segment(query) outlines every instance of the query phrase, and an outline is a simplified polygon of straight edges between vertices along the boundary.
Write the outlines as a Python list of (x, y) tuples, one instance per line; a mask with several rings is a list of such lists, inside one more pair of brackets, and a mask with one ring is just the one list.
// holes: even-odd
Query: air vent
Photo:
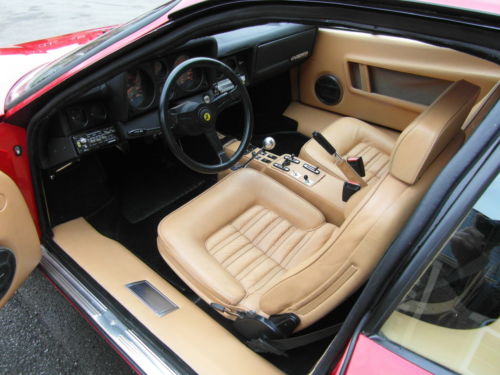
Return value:
[(342, 95), (342, 88), (340, 83), (338, 79), (333, 75), (323, 75), (316, 80), (315, 87), (315, 92), (320, 101), (328, 105), (333, 105), (337, 104), (341, 101)]

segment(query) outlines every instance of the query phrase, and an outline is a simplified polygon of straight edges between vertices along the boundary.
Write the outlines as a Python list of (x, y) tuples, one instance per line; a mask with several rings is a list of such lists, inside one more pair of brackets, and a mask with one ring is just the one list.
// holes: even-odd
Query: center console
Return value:
[[(340, 226), (344, 220), (344, 208), (346, 203), (342, 201), (342, 193), (344, 181), (336, 177), (326, 173), (318, 167), (292, 155), (287, 154), (279, 156), (269, 151), (261, 150), (252, 145), (233, 170), (224, 172), (220, 177), (222, 177), (231, 172), (238, 169), (243, 164), (248, 162), (252, 156), (252, 152), (258, 152), (257, 156), (254, 157), (247, 166), (258, 170), (268, 175), (301, 196), (319, 209), (325, 216), (328, 222)], [(241, 142), (234, 140), (224, 145), (225, 152), (229, 155), (233, 154)]]

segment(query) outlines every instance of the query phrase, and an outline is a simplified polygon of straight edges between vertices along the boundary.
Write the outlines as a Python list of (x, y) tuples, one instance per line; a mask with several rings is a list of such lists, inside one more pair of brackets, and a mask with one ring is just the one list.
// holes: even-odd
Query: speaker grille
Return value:
[(10, 287), (14, 276), (16, 267), (15, 256), (11, 250), (0, 246), (0, 299), (4, 296)]
[(342, 88), (340, 83), (338, 79), (333, 75), (322, 75), (316, 80), (315, 87), (315, 93), (319, 100), (325, 104), (329, 105), (333, 105), (337, 104), (341, 101), (342, 97)]

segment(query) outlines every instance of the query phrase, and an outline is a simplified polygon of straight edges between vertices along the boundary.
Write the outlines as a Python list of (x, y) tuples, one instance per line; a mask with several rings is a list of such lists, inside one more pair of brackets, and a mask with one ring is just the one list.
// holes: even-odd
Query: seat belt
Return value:
[(283, 356), (287, 356), (286, 351), (301, 347), (321, 340), (337, 333), (340, 329), (343, 323), (339, 323), (304, 335), (289, 338), (272, 340), (268, 340), (261, 338), (249, 340), (245, 343), (254, 351), (260, 353), (270, 353)]

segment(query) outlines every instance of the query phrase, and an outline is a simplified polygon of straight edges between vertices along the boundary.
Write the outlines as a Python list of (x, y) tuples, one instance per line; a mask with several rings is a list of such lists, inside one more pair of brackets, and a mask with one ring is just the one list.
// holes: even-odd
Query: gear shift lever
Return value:
[(276, 145), (275, 139), (272, 137), (266, 137), (265, 139), (264, 137), (262, 149), (267, 150), (265, 151), (270, 151), (274, 149)]
[(251, 161), (255, 159), (258, 155), (263, 153), (263, 151), (270, 151), (275, 148), (276, 144), (275, 139), (272, 137), (267, 137), (263, 140), (262, 147), (257, 151), (252, 152), (252, 157), (246, 162), (239, 167), (240, 168), (245, 168)]

